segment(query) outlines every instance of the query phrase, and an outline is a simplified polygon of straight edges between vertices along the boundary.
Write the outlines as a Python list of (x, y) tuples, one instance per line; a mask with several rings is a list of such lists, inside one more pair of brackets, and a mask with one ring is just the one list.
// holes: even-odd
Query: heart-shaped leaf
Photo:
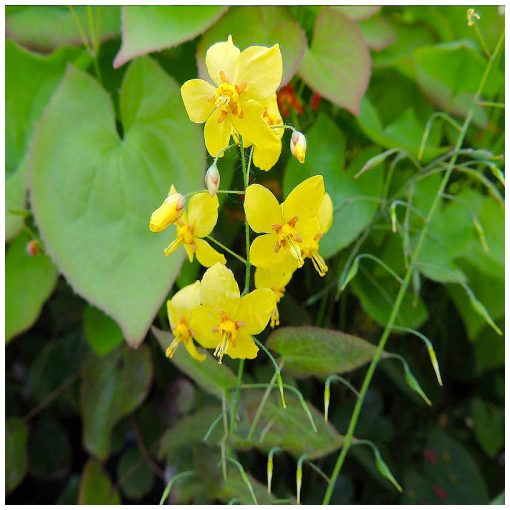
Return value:
[(92, 77), (71, 67), (48, 107), (35, 133), (29, 160), (32, 209), (49, 254), (76, 292), (116, 320), (129, 344), (135, 346), (141, 342), (182, 265), (183, 256), (164, 257), (162, 251), (169, 241), (170, 234), (152, 234), (148, 228), (150, 213), (160, 205), (172, 182), (183, 194), (202, 188), (201, 177), (205, 165), (201, 129), (190, 122), (185, 112), (177, 84), (152, 60), (146, 58), (135, 61), (125, 75), (120, 94), (120, 110), (124, 133), (122, 137), (117, 133), (112, 103), (108, 95)]
[(281, 355), (285, 362), (284, 369), (296, 376), (303, 377), (311, 375), (322, 376), (327, 376), (331, 374), (349, 372), (363, 365), (372, 359), (376, 347), (361, 338), (337, 331), (313, 327), (304, 326), (279, 328), (271, 334), (267, 342), (267, 347)]
[(348, 110), (355, 115), (359, 115), (360, 102), (367, 88), (371, 70), (371, 62), (369, 50), (359, 26), (334, 8), (324, 8), (315, 21), (314, 34), (311, 46), (306, 53), (300, 68), (299, 73), (303, 80), (315, 91), (333, 103)]
[(225, 6), (210, 6), (206, 5), (198, 6), (160, 6), (135, 5), (122, 7), (122, 46), (114, 61), (114, 67), (118, 68), (133, 58), (176, 46), (197, 36), (202, 33), (219, 19), (229, 7)]
[(106, 357), (101, 358), (91, 354), (83, 364), (83, 378), (81, 388), (81, 406), (83, 418), (83, 440), (85, 448), (91, 453), (102, 459), (107, 458), (110, 450), (110, 438), (113, 428), (118, 421), (138, 407), (145, 398), (149, 390), (153, 369), (149, 349), (144, 345), (137, 350), (133, 350), (124, 345), (114, 351)]
[(292, 20), (287, 9), (281, 6), (240, 6), (231, 8), (223, 18), (204, 34), (197, 48), (197, 63), (200, 75), (203, 79), (209, 79), (205, 64), (205, 55), (208, 48), (216, 42), (226, 40), (228, 35), (232, 35), (234, 44), (242, 50), (251, 45), (260, 45), (271, 46), (278, 43), (282, 54), (283, 66), (283, 76), (281, 85), (285, 84), (296, 74), (304, 55), (307, 43), (304, 32), (296, 21)]

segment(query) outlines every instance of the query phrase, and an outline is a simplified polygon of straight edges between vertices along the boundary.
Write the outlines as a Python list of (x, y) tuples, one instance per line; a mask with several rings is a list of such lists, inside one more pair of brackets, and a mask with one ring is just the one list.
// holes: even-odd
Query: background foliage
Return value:
[[(7, 7), (6, 28), (6, 490), (9, 503), (158, 503), (169, 479), (191, 469), (195, 474), (178, 482), (170, 494), (171, 502), (253, 502), (246, 479), (259, 503), (295, 498), (296, 460), (305, 452), (315, 465), (303, 464), (302, 502), (320, 502), (327, 484), (313, 466), (330, 474), (356, 399), (346, 386), (332, 383), (328, 423), (322, 414), (325, 378), (337, 372), (358, 389), (398, 290), (397, 281), (365, 253), (377, 257), (402, 276), (440, 181), (440, 162), (457, 141), (456, 127), (433, 112), (443, 112), (462, 123), (504, 25), (504, 14), (496, 7), (475, 8), (481, 17), (476, 27), (466, 25), (466, 7), (82, 7)], [(178, 88), (183, 81), (203, 74), (206, 48), (231, 34), (237, 46), (280, 43), (284, 64), (283, 84), (291, 83), (301, 108), (290, 109), (286, 120), (307, 134), (308, 150), (305, 165), (289, 158), (287, 150), (269, 175), (254, 170), (251, 182), (263, 182), (282, 198), (300, 181), (321, 172), (335, 207), (333, 227), (320, 244), (330, 270), (321, 280), (308, 264), (290, 285), (279, 309), (283, 328), (271, 334), (266, 346), (284, 362), (285, 410), (275, 389), (257, 420), (254, 416), (264, 390), (243, 390), (239, 407), (240, 422), (230, 445), (247, 476), (230, 463), (226, 482), (218, 465), (223, 426), (208, 429), (222, 412), (222, 395), (234, 388), (237, 363), (230, 359), (220, 366), (210, 356), (200, 365), (179, 348), (171, 363), (163, 354), (170, 338), (163, 305), (167, 296), (201, 276), (199, 266), (161, 255), (168, 238), (150, 234), (147, 220), (172, 182), (184, 193), (200, 189), (207, 164), (201, 129), (187, 119)], [(500, 154), (504, 151), (504, 111), (500, 107), (478, 105), (456, 169), (432, 223), (397, 324), (401, 327), (420, 329), (434, 344), (444, 384), (439, 388), (424, 345), (414, 335), (395, 331), (387, 348), (402, 355), (431, 402), (431, 408), (407, 386), (401, 362), (385, 356), (370, 387), (355, 435), (374, 442), (404, 490), (401, 495), (378, 473), (370, 448), (355, 446), (333, 492), (332, 503), (485, 503), (502, 500), (504, 424), (504, 342), (498, 332), (504, 320), (504, 205)], [(215, 237), (243, 255), (242, 201), (231, 194), (223, 203)], [(244, 383), (267, 383), (274, 375), (272, 362), (261, 351), (256, 361), (248, 364)], [(483, 91), (484, 101), (504, 102), (504, 58), (500, 58)], [(219, 161), (223, 188), (241, 188), (242, 179), (232, 156)], [(272, 494), (266, 492), (266, 454), (276, 445), (285, 451), (275, 455)], [(393, 153), (372, 163), (371, 169), (356, 177), (367, 161), (386, 150)], [(422, 178), (412, 162), (418, 158), (431, 175)], [(354, 262), (358, 269), (343, 292), (339, 291)], [(424, 151), (419, 149), (427, 126), (431, 129)], [(238, 261), (228, 259), (233, 272), (243, 271)], [(295, 388), (308, 400), (306, 414)]]

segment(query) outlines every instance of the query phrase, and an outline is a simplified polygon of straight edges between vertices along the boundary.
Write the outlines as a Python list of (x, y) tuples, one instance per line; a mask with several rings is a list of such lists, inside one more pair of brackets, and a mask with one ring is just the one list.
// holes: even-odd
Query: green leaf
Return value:
[(171, 48), (196, 37), (201, 34), (217, 21), (227, 10), (228, 6), (160, 6), (134, 5), (122, 7), (122, 44), (119, 52), (115, 58), (113, 65), (117, 68), (134, 58), (156, 51), (160, 51), (167, 48)]
[(78, 504), (83, 505), (91, 505), (104, 504), (119, 505), (121, 501), (117, 490), (113, 485), (108, 474), (105, 470), (100, 462), (94, 458), (90, 458), (87, 462), (83, 471), (81, 479), (78, 500)]
[(369, 51), (358, 25), (333, 8), (329, 7), (322, 10), (316, 20), (311, 47), (307, 50), (299, 71), (301, 78), (316, 92), (338, 106), (345, 108), (356, 116), (360, 113), (360, 102), (367, 88), (371, 70), (371, 63)]
[(302, 61), (306, 48), (306, 36), (297, 22), (292, 19), (287, 9), (282, 6), (237, 6), (230, 9), (224, 17), (203, 35), (197, 49), (197, 61), (200, 77), (204, 79), (209, 79), (205, 63), (206, 50), (214, 43), (227, 40), (228, 35), (232, 35), (234, 44), (242, 50), (251, 45), (258, 45), (271, 46), (279, 43), (283, 62), (283, 70), (282, 85), (287, 83), (296, 73)]
[(115, 320), (121, 328), (128, 343), (133, 346), (140, 344), (179, 271), (184, 253), (164, 258), (162, 251), (171, 239), (171, 233), (155, 234), (148, 230), (149, 215), (160, 205), (172, 182), (183, 194), (200, 188), (204, 165), (203, 141), (200, 128), (190, 122), (185, 112), (177, 84), (152, 60), (145, 58), (132, 63), (125, 75), (120, 93), (120, 108), (124, 134), (122, 139), (116, 130), (112, 103), (108, 95), (92, 77), (71, 67), (39, 124), (30, 155), (31, 200), (36, 220), (48, 251), (75, 291)]
[(15, 172), (7, 175), (5, 183), (5, 240), (7, 242), (17, 236), (22, 229), (24, 224), (24, 215), (19, 213), (26, 207), (26, 164), (23, 163)]
[(135, 351), (125, 346), (118, 348), (106, 357), (101, 358), (91, 354), (84, 363), (81, 390), (81, 406), (83, 418), (83, 443), (87, 450), (101, 459), (106, 459), (110, 451), (110, 438), (113, 428), (120, 419), (129, 414), (143, 402), (149, 390), (152, 379), (153, 368), (149, 350), (145, 345)]
[(29, 462), (29, 468), (30, 474), (38, 478), (47, 479), (56, 479), (63, 478), (70, 471), (72, 460), (72, 448), (66, 431), (58, 421), (50, 418), (40, 418), (30, 432), (28, 444)]
[(83, 324), (85, 335), (91, 347), (98, 356), (105, 356), (122, 343), (123, 339), (122, 332), (117, 324), (111, 319), (96, 308), (91, 306), (87, 306), (84, 313), (84, 319)]
[(6, 342), (10, 341), (15, 336), (31, 327), (39, 315), (43, 305), (53, 291), (57, 280), (57, 271), (48, 257), (41, 253), (31, 257), (26, 250), (26, 246), (31, 238), (26, 234), (20, 234), (12, 243), (7, 250), (5, 264), (5, 307), (6, 319), (5, 326)]
[(474, 433), (476, 438), (480, 445), (490, 458), (492, 459), (500, 452), (504, 445), (504, 429), (505, 419), (503, 409), (489, 402), (484, 401), (478, 398), (474, 398), (471, 403), (471, 411), (474, 424)]
[(7, 418), (5, 432), (5, 474), (6, 492), (9, 493), (15, 489), (24, 478), (27, 470), (27, 447), (28, 429), (26, 425), (21, 419), (15, 418)]
[(307, 178), (320, 173), (324, 176), (326, 190), (332, 198), (334, 209), (333, 223), (331, 228), (320, 241), (320, 253), (325, 258), (329, 258), (354, 240), (370, 222), (378, 207), (378, 198), (382, 190), (383, 174), (380, 167), (373, 169), (356, 179), (354, 177), (368, 159), (376, 153), (375, 149), (364, 150), (356, 157), (348, 170), (344, 170), (345, 154), (345, 136), (331, 119), (331, 118), (321, 113), (307, 134), (307, 155), (304, 165), (293, 158), (290, 159), (285, 170), (283, 186), (285, 195), (288, 195), (295, 186)]
[[(414, 53), (417, 82), (427, 95), (435, 104), (448, 113), (465, 116), (470, 109), (473, 96), (478, 89), (486, 66), (486, 59), (472, 47), (468, 41), (456, 41), (417, 49)], [(490, 78), (487, 82), (483, 94), (490, 98), (500, 91), (503, 84), (503, 74), (495, 67)], [(485, 126), (487, 122), (487, 113), (480, 107), (476, 107), (473, 119), (479, 126)]]
[(79, 491), (80, 481), (80, 475), (72, 475), (68, 480), (67, 484), (56, 500), (56, 505), (73, 505), (77, 504)]
[(340, 448), (343, 442), (343, 438), (329, 422), (325, 422), (323, 414), (310, 404), (306, 402), (318, 431), (314, 431), (305, 411), (296, 395), (285, 388), (286, 409), (282, 407), (277, 387), (275, 386), (262, 411), (253, 436), (253, 440), (246, 439), (249, 430), (263, 396), (264, 390), (245, 390), (240, 398), (239, 409), (241, 420), (237, 428), (233, 439), (235, 448), (242, 450), (254, 447), (266, 453), (274, 446), (278, 446), (297, 459), (303, 454), (307, 454), (310, 460), (322, 457)]
[(333, 6), (332, 8), (342, 13), (349, 18), (353, 20), (364, 20), (374, 15), (381, 10), (381, 6), (371, 5), (364, 6), (362, 5), (345, 5), (343, 6)]
[(396, 38), (396, 34), (393, 26), (388, 19), (381, 16), (377, 16), (360, 22), (360, 28), (369, 47), (374, 50), (379, 51), (389, 46), (395, 42)]
[(337, 331), (305, 326), (303, 327), (286, 327), (275, 330), (270, 336), (267, 342), (267, 347), (281, 355), (285, 361), (284, 370), (288, 370), (292, 374), (299, 377), (305, 377), (310, 375), (325, 376), (336, 373), (344, 373), (352, 371), (370, 361), (374, 355), (375, 347), (363, 339)]
[(128, 449), (121, 457), (117, 469), (119, 486), (124, 495), (129, 498), (135, 500), (139, 500), (149, 493), (154, 485), (155, 479), (153, 472), (147, 466), (146, 462), (136, 449)]
[[(28, 47), (33, 47), (44, 52), (63, 45), (77, 45), (82, 44), (80, 32), (68, 6), (37, 6), (33, 5), (24, 7), (8, 14), (5, 19), (7, 36)], [(98, 27), (100, 39), (104, 40), (116, 36), (120, 30), (120, 9), (115, 6), (95, 6), (89, 8)], [(88, 14), (86, 6), (74, 6), (76, 14), (85, 33), (89, 34)]]
[[(224, 364), (219, 364), (216, 359), (207, 351), (198, 347), (201, 352), (206, 355), (206, 359), (202, 362), (198, 361), (191, 357), (183, 347), (177, 349), (174, 355), (170, 361), (199, 385), (205, 391), (221, 398), (225, 390), (234, 388), (236, 384), (236, 378), (233, 372)], [(152, 327), (152, 331), (164, 352), (169, 345), (173, 339), (172, 335), (168, 332)]]

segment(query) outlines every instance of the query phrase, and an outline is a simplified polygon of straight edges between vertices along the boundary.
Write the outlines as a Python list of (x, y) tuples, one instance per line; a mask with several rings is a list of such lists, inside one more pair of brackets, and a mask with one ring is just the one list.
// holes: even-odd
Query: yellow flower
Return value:
[(177, 192), (175, 187), (172, 185), (169, 192), (162, 205), (152, 213), (150, 220), (149, 227), (152, 232), (160, 232), (167, 228), (171, 224), (178, 220), (184, 211), (185, 199), (183, 195)]
[(185, 211), (176, 223), (176, 239), (163, 251), (166, 256), (174, 253), (182, 244), (191, 263), (194, 259), (194, 255), (196, 255), (198, 262), (205, 267), (209, 267), (213, 265), (217, 262), (226, 263), (225, 257), (210, 246), (209, 243), (202, 238), (210, 234), (217, 222), (219, 204), (217, 196), (211, 197), (208, 192), (203, 192), (193, 195), (189, 202), (187, 213)]
[(183, 288), (174, 295), (171, 300), (167, 300), (167, 309), (171, 330), (174, 338), (170, 345), (166, 350), (166, 356), (171, 359), (180, 342), (184, 345), (189, 354), (196, 360), (201, 361), (205, 360), (205, 355), (198, 352), (193, 341), (193, 334), (190, 328), (192, 314), (194, 309), (200, 305), (200, 281), (196, 282)]
[(210, 77), (215, 85), (200, 79), (187, 80), (181, 88), (181, 95), (190, 120), (196, 123), (205, 123), (204, 135), (206, 147), (211, 156), (215, 157), (228, 145), (231, 134), (235, 131), (245, 138), (262, 147), (270, 147), (276, 144), (276, 136), (263, 118), (264, 108), (262, 102), (274, 95), (282, 79), (282, 60), (280, 50), (277, 44), (269, 48), (261, 46), (251, 46), (242, 52), (233, 44), (231, 35), (227, 41), (214, 44), (206, 52), (206, 66)]
[(321, 203), (318, 214), (318, 222), (317, 229), (313, 229), (303, 232), (303, 242), (301, 246), (301, 251), (303, 258), (310, 258), (315, 268), (320, 276), (325, 276), (328, 268), (324, 260), (319, 254), (319, 241), (330, 228), (333, 220), (333, 204), (329, 194), (325, 193), (324, 197)]
[(275, 306), (272, 312), (270, 324), (271, 327), (279, 326), (279, 317), (278, 304), (285, 293), (285, 289), (292, 277), (293, 272), (277, 271), (258, 267), (255, 272), (255, 286), (257, 289), (268, 288), (272, 290), (275, 296)]
[(198, 342), (205, 347), (216, 349), (214, 355), (218, 357), (220, 364), (225, 353), (232, 358), (252, 359), (256, 357), (258, 349), (252, 337), (265, 329), (275, 305), (275, 295), (270, 289), (257, 289), (241, 298), (238, 286), (231, 270), (218, 263), (206, 271), (201, 282), (201, 306), (194, 310), (192, 318), (192, 328)]
[[(270, 170), (275, 165), (279, 158), (281, 153), (282, 147), (281, 139), (283, 135), (284, 128), (275, 129), (270, 126), (283, 126), (283, 121), (278, 108), (276, 93), (271, 98), (263, 102), (264, 108), (263, 118), (272, 129), (276, 137), (275, 143), (273, 145), (266, 147), (261, 147), (254, 143), (253, 162), (259, 169), (266, 171)], [(252, 141), (244, 140), (245, 147), (249, 147)]]
[(255, 238), (250, 249), (250, 261), (254, 266), (277, 269), (291, 272), (303, 265), (303, 261), (299, 244), (303, 241), (302, 233), (319, 229), (318, 224), (317, 214), (324, 195), (324, 182), (322, 176), (318, 175), (305, 180), (293, 189), (285, 201), (280, 205), (272, 193), (266, 188), (258, 184), (250, 185), (246, 191), (244, 206), (248, 223), (255, 232), (265, 234)]

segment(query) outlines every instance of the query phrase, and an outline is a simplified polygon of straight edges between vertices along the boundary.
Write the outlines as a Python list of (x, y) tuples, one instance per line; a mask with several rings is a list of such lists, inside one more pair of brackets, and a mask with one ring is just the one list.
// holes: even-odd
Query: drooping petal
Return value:
[(222, 83), (222, 79), (219, 73), (223, 72), (224, 76), (232, 83), (234, 78), (235, 68), (241, 51), (233, 44), (232, 37), (229, 35), (226, 42), (219, 42), (213, 45), (207, 50), (205, 62), (209, 75), (214, 82), (218, 86)]
[(215, 330), (218, 326), (220, 322), (220, 317), (219, 313), (210, 310), (203, 306), (199, 306), (193, 310), (191, 314), (190, 325), (192, 336), (199, 344), (206, 348), (215, 348), (221, 340), (220, 334)]
[(183, 343), (186, 349), (191, 356), (198, 361), (203, 362), (206, 358), (205, 354), (201, 353), (198, 352), (194, 343), (192, 339), (191, 338), (187, 341)]
[(219, 122), (222, 111), (218, 108), (210, 115), (205, 124), (204, 133), (206, 148), (211, 156), (216, 157), (220, 151), (228, 146), (232, 128), (231, 124), (228, 117)]
[(277, 271), (270, 268), (265, 268), (257, 267), (254, 278), (255, 283), (255, 287), (258, 289), (264, 288), (277, 289), (282, 289), (287, 286), (291, 279), (293, 274), (293, 272), (279, 270)]
[(230, 317), (235, 317), (239, 304), (240, 298), (240, 294), (238, 285), (231, 270), (230, 270), (220, 263), (216, 263), (206, 271), (202, 279), (201, 286), (201, 300), (202, 304), (211, 311), (224, 312)]
[(264, 119), (263, 115), (264, 111), (264, 107), (262, 103), (251, 100), (241, 103), (242, 118), (231, 114), (230, 119), (235, 130), (245, 139), (257, 146), (264, 147), (269, 147), (277, 145), (279, 140), (273, 130)]
[(254, 147), (253, 160), (254, 165), (261, 170), (266, 171), (270, 170), (277, 162), (281, 154), (282, 146), (280, 139), (278, 143), (268, 148), (261, 148), (257, 146)]
[(278, 252), (275, 251), (275, 247), (277, 240), (276, 234), (265, 234), (257, 237), (252, 243), (250, 249), (250, 263), (256, 267), (264, 267), (287, 271), (294, 271), (297, 267), (297, 262), (287, 249), (282, 247)]
[(204, 240), (199, 238), (195, 238), (194, 241), (196, 248), (196, 256), (198, 261), (202, 266), (206, 267), (210, 267), (218, 262), (222, 264), (226, 264), (226, 259), (224, 255), (220, 253), (210, 246), (208, 242)]
[(272, 192), (265, 187), (258, 184), (254, 184), (247, 187), (245, 195), (244, 206), (246, 217), (251, 228), (258, 233), (274, 233), (272, 225), (281, 225), (283, 222), (283, 217), (280, 205)]
[(195, 252), (192, 246), (188, 244), (184, 244), (184, 248), (187, 254), (189, 262), (193, 262), (194, 258)]
[(333, 221), (333, 204), (330, 195), (326, 192), (319, 208), (318, 214), (318, 218), (322, 235), (330, 229)]
[(201, 238), (210, 234), (216, 224), (218, 216), (218, 210), (219, 204), (217, 196), (212, 196), (207, 192), (201, 192), (193, 195), (189, 201), (188, 210), (188, 224), (194, 226), (193, 235)]
[(274, 292), (266, 287), (262, 289), (257, 289), (242, 297), (237, 311), (236, 320), (244, 323), (242, 330), (253, 335), (257, 334), (264, 330), (269, 321), (272, 312), (276, 306), (276, 302)]
[(251, 46), (242, 52), (239, 56), (235, 70), (234, 83), (239, 84), (246, 83), (246, 88), (243, 93), (246, 97), (260, 101), (268, 98), (275, 93), (281, 82), (282, 78), (282, 59), (278, 43), (270, 48), (259, 46)]
[(229, 342), (228, 348), (226, 352), (231, 358), (238, 359), (253, 359), (257, 356), (258, 350), (259, 350), (251, 336), (245, 332), (243, 332), (241, 328), (238, 332), (237, 338), (234, 346), (232, 342)]
[(182, 317), (188, 319), (192, 309), (200, 305), (200, 281), (197, 281), (192, 284), (188, 285), (177, 292), (167, 303), (167, 310), (172, 329), (176, 327)]
[(307, 179), (294, 188), (283, 203), (283, 208), (284, 218), (288, 221), (294, 217), (302, 218), (307, 217), (317, 216), (319, 208), (323, 199), (325, 191), (324, 186), (324, 181), (322, 175), (317, 175)]
[(181, 88), (181, 95), (188, 115), (191, 121), (197, 123), (202, 123), (206, 121), (211, 114), (214, 108), (214, 102), (209, 101), (210, 98), (215, 96), (215, 88), (209, 83), (200, 79), (193, 79), (185, 82)]

